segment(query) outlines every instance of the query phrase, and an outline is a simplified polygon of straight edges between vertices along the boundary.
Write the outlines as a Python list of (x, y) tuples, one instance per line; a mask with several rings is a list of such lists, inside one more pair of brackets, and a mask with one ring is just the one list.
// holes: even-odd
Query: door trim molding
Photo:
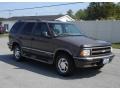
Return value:
[(46, 51), (35, 49), (34, 48), (22, 47), (23, 49), (27, 49), (40, 52), (43, 53), (44, 53), (48, 54), (53, 55), (54, 53)]

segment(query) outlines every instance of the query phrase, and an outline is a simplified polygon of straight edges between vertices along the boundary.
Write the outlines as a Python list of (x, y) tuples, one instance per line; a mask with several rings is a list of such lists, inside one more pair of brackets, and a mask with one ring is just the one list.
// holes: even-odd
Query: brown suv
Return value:
[(15, 57), (17, 61), (19, 61), (23, 59), (23, 57), (29, 58), (32, 59), (46, 63), (50, 64), (54, 64), (59, 74), (64, 76), (69, 75), (73, 72), (76, 67), (95, 67), (95, 69), (99, 69), (103, 67), (103, 66), (111, 61), (114, 55), (112, 54), (111, 49), (111, 44), (107, 42), (98, 40), (92, 39), (86, 36), (81, 34), (80, 30), (73, 24), (69, 23), (65, 23), (56, 21), (18, 21), (18, 22), (14, 24), (14, 25), (10, 31), (9, 37), (9, 41), (8, 45), (11, 50), (13, 50), (14, 57)]

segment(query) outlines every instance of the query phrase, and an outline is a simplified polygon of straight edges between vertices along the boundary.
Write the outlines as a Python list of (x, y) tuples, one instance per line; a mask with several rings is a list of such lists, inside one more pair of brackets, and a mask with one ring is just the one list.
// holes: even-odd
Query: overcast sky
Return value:
[[(19, 16), (28, 16), (43, 15), (51, 15), (62, 14), (66, 14), (66, 10), (67, 12), (70, 8), (71, 9), (76, 12), (76, 11), (80, 9), (84, 9), (90, 4), (88, 3), (78, 3), (80, 4), (70, 5), (55, 7), (44, 8), (36, 9), (29, 10), (15, 11), (10, 13), (8, 12), (0, 12), (0, 16), (0, 17), (4, 17)], [(9, 3), (4, 3), (0, 2), (0, 11), (2, 10), (11, 9), (17, 9), (26, 8), (35, 7), (39, 6), (37, 7), (42, 6), (50, 5), (59, 4), (64, 4), (62, 3), (53, 3), (51, 2), (47, 3), (49, 2), (45, 3), (37, 3), (39, 2), (32, 3), (34, 2), (30, 3), (24, 3), (26, 2), (22, 3), (11, 3), (13, 2)]]

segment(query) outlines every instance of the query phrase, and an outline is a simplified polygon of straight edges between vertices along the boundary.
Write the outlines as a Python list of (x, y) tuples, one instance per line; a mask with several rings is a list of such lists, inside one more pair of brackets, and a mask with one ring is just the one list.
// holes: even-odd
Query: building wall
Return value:
[(8, 25), (8, 29), (7, 27), (6, 30), (8, 33), (12, 27), (15, 23), (17, 21), (2, 21), (2, 26)]
[(108, 41), (114, 43), (120, 42), (120, 21), (119, 20), (117, 21), (78, 21), (74, 22), (80, 29), (82, 33), (86, 35), (94, 38), (103, 40)]
[(56, 20), (64, 22), (72, 21), (76, 21), (69, 16), (67, 15), (64, 16), (63, 16), (57, 19)]

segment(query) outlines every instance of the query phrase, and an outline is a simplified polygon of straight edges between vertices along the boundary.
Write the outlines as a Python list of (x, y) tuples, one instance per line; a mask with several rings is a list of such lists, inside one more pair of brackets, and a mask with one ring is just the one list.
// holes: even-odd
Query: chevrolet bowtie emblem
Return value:
[(103, 53), (107, 51), (106, 50), (102, 50)]

